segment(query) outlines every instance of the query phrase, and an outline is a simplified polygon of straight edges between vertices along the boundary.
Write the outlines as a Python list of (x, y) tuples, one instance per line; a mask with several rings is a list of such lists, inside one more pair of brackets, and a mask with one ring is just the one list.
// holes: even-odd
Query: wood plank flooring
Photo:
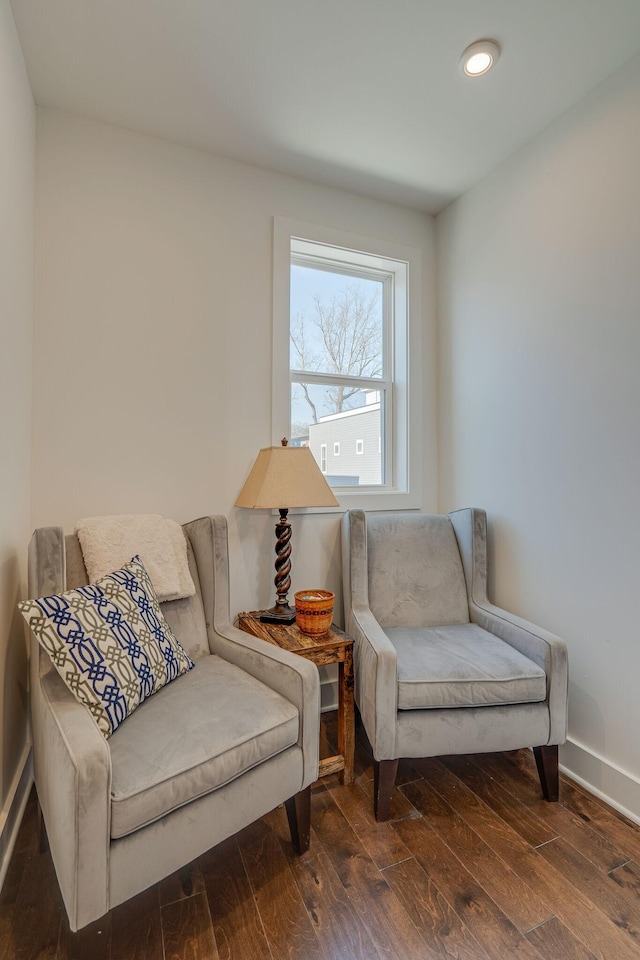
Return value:
[[(357, 736), (356, 783), (343, 787), (336, 775), (319, 781), (312, 790), (312, 834), (310, 852), (298, 858), (291, 846), (284, 808), (279, 808), (88, 928), (78, 943), (72, 943), (49, 852), (38, 853), (35, 800), (30, 800), (0, 899), (0, 960), (75, 960), (80, 949), (93, 960), (489, 960), (640, 960), (640, 829), (564, 777), (558, 805), (543, 801), (531, 751), (401, 762), (389, 822), (377, 824), (372, 813), (372, 757), (362, 729)], [(325, 751), (335, 750), (336, 718), (331, 713), (323, 718)]]

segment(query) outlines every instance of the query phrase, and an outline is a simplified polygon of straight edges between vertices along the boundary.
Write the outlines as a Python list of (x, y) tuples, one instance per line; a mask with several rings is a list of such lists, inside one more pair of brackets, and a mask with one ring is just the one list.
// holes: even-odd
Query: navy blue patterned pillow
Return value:
[(104, 736), (108, 738), (122, 721), (146, 699), (166, 684), (193, 667), (193, 663), (173, 633), (163, 615), (148, 574), (137, 555), (120, 569), (101, 578), (95, 583), (57, 595), (20, 602), (18, 606), (38, 641), (50, 657), (55, 668), (76, 699), (87, 707)]

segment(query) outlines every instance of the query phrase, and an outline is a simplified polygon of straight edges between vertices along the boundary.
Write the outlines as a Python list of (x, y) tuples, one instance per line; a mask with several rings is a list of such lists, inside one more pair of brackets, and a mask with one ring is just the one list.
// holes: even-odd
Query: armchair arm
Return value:
[(343, 592), (345, 613), (345, 628), (354, 641), (354, 659), (356, 699), (376, 760), (396, 759), (397, 689), (397, 655), (395, 649), (370, 609), (368, 591), (366, 514), (361, 508), (346, 512), (342, 521)]
[(75, 930), (98, 918), (109, 910), (108, 868), (110, 841), (111, 760), (108, 745), (84, 706), (77, 702), (55, 671), (50, 671), (37, 680), (38, 686), (32, 693), (32, 713), (36, 786), (59, 882), (67, 910), (71, 929)]
[(299, 744), (303, 750), (304, 768), (302, 789), (317, 778), (320, 706), (319, 675), (314, 664), (242, 632), (232, 625), (230, 616), (227, 523), (223, 516), (212, 516), (193, 521), (185, 526), (194, 552), (199, 575), (210, 650), (235, 664), (285, 697), (298, 708), (300, 721)]
[(210, 645), (213, 652), (239, 667), (287, 699), (297, 707), (300, 727), (298, 741), (303, 751), (304, 767), (302, 789), (317, 779), (319, 751), (320, 699), (320, 685), (317, 667), (311, 662), (240, 630), (228, 623), (216, 623), (215, 629), (210, 635)]
[(547, 699), (549, 707), (550, 729), (549, 744), (557, 744), (565, 742), (567, 729), (568, 669), (567, 647), (560, 638), (524, 619), (510, 613), (486, 601), (479, 603), (472, 600), (469, 605), (471, 620), (502, 639), (545, 670), (547, 686)]
[(563, 743), (566, 738), (567, 716), (568, 663), (566, 646), (561, 639), (545, 630), (490, 603), (487, 596), (487, 528), (485, 511), (468, 507), (449, 514), (454, 528), (462, 560), (467, 588), (470, 618), (474, 622), (496, 635), (543, 668), (547, 677), (547, 696), (550, 718), (550, 731), (549, 744)]
[[(76, 930), (109, 911), (108, 868), (110, 828), (111, 759), (108, 745), (85, 707), (76, 700), (52, 666), (49, 658), (31, 633), (30, 680), (30, 703), (36, 788), (71, 929)], [(56, 527), (36, 529), (29, 544), (29, 596), (34, 597), (53, 594), (66, 589), (66, 558), (63, 529)]]
[(346, 632), (354, 639), (355, 654), (354, 658), (356, 698), (367, 734), (376, 760), (394, 759), (398, 757), (396, 743), (397, 705), (397, 653), (391, 642), (369, 609), (359, 606), (353, 606)]

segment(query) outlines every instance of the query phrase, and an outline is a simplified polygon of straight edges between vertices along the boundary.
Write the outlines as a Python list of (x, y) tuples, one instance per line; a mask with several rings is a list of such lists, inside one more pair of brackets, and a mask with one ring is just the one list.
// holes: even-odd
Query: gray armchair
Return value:
[(487, 598), (486, 513), (478, 509), (463, 509), (442, 517), (419, 514), (367, 515), (361, 510), (350, 510), (343, 519), (342, 540), (346, 631), (354, 638), (355, 696), (374, 755), (374, 801), (377, 820), (387, 820), (399, 759), (497, 751), (533, 747), (544, 796), (548, 801), (558, 800), (558, 745), (565, 741), (567, 716), (567, 656), (565, 644), (553, 635), (492, 605)]
[[(196, 596), (162, 604), (162, 612), (196, 666), (148, 699), (106, 741), (85, 707), (74, 699), (33, 636), (31, 643), (31, 698), (35, 781), (53, 860), (72, 931), (82, 928), (117, 905), (150, 886), (285, 801), (294, 844), (300, 853), (309, 846), (310, 784), (318, 777), (319, 681), (315, 665), (232, 627), (229, 614), (227, 527), (223, 517), (206, 517), (183, 526)], [(30, 595), (38, 598), (88, 583), (77, 536), (64, 536), (60, 528), (36, 529), (29, 548)]]

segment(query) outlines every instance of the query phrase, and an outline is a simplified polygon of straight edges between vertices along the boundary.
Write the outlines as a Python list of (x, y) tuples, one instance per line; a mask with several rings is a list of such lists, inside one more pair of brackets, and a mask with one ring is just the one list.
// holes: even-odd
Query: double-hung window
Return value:
[[(410, 408), (420, 390), (409, 382), (419, 368), (410, 362), (411, 307), (410, 290), (418, 305), (419, 250), (346, 236), (338, 232), (276, 219), (275, 230), (274, 325), (274, 436), (288, 435), (292, 444), (308, 446), (343, 506), (358, 505), (373, 509), (418, 505), (416, 488), (411, 489), (412, 466), (411, 429), (416, 420)], [(283, 353), (288, 360), (288, 370), (282, 370)]]

